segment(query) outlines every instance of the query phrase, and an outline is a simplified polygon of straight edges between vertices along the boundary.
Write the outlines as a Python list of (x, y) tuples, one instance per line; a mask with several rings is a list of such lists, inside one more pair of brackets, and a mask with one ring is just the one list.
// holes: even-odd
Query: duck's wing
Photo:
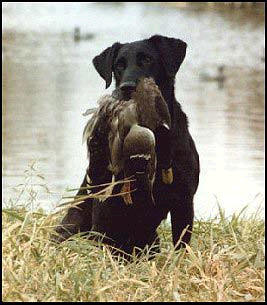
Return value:
[(157, 146), (158, 166), (162, 168), (169, 168), (171, 163), (171, 153), (172, 149), (171, 140), (171, 120), (167, 105), (165, 101), (161, 96), (157, 96), (155, 99), (155, 107), (157, 114), (158, 118), (157, 127), (155, 131), (156, 140)]
[(109, 143), (110, 125), (110, 119), (112, 116), (113, 103), (116, 101), (110, 96), (106, 96), (101, 98), (99, 102), (99, 106), (96, 112), (92, 116), (87, 123), (84, 130), (83, 135), (83, 141), (86, 141), (89, 163), (88, 171), (89, 177), (93, 184), (100, 184), (110, 182), (112, 177), (112, 174), (109, 169), (110, 157)]
[(87, 116), (92, 114), (96, 112), (97, 110), (96, 106), (95, 108), (89, 108), (81, 115), (86, 116)]
[(155, 97), (155, 108), (158, 115), (159, 121), (157, 128), (155, 132), (157, 145), (157, 149), (158, 163), (159, 167), (161, 167), (162, 171), (162, 179), (163, 183), (167, 184), (171, 184), (173, 181), (173, 171), (171, 165), (172, 161), (171, 128), (171, 119), (167, 104), (165, 100), (161, 94)]
[[(89, 119), (84, 129), (82, 139), (82, 143), (86, 142), (88, 138), (90, 138), (91, 135), (94, 129), (96, 123), (98, 119), (98, 109), (93, 112), (93, 116)], [(86, 115), (88, 115), (87, 113)]]

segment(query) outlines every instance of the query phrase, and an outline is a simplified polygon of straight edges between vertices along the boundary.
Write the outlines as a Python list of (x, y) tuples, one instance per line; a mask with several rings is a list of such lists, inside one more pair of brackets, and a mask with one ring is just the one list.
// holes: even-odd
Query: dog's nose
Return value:
[(123, 82), (120, 86), (121, 91), (124, 93), (131, 93), (135, 91), (136, 87), (136, 82), (132, 81), (126, 81), (128, 82)]

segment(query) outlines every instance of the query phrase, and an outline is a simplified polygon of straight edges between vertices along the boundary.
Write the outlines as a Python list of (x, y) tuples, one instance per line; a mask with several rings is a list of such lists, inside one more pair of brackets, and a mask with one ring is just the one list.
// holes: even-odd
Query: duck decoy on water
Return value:
[(81, 31), (79, 27), (75, 27), (74, 32), (74, 41), (86, 40), (90, 40), (94, 38), (94, 34), (91, 33), (81, 34)]
[[(173, 175), (171, 167), (170, 146), (164, 147), (164, 152), (157, 157), (156, 154), (157, 132), (158, 134), (170, 139), (171, 120), (167, 105), (160, 91), (154, 81), (150, 77), (140, 81), (137, 86), (136, 90), (132, 95), (130, 100), (126, 101), (120, 99), (117, 91), (115, 90), (112, 95), (107, 95), (103, 97), (98, 101), (99, 105), (88, 122), (84, 130), (83, 139), (87, 141), (88, 152), (88, 156), (90, 160), (90, 172), (88, 172), (88, 181), (96, 181), (98, 177), (109, 177), (110, 182), (113, 175), (117, 181), (118, 180), (134, 176), (135, 181), (126, 181), (123, 185), (121, 191), (125, 203), (130, 204), (142, 200), (149, 201), (154, 204), (152, 192), (153, 185), (155, 178), (157, 164), (161, 164), (163, 182), (171, 184), (173, 180)], [(101, 182), (101, 178), (97, 181)]]
[(199, 75), (201, 81), (210, 82), (218, 82), (218, 85), (221, 89), (226, 78), (224, 74), (225, 68), (225, 66), (223, 65), (221, 65), (217, 67), (217, 75), (211, 75), (205, 72), (201, 72)]

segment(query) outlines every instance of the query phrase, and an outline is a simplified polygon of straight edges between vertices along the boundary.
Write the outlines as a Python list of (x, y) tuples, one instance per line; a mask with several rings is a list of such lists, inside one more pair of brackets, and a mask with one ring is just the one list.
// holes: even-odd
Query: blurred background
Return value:
[(195, 199), (196, 218), (207, 218), (217, 213), (217, 201), (228, 215), (239, 211), (249, 203), (248, 211), (252, 213), (258, 208), (263, 218), (264, 188), (264, 96), (265, 40), (264, 3), (207, 3), (165, 2), (149, 3), (135, 2), (47, 3), (2, 3), (2, 190), (4, 206), (18, 194), (18, 187), (23, 184), (26, 169), (34, 160), (42, 179), (51, 192), (42, 187), (37, 198), (45, 210), (53, 210), (67, 187), (79, 187), (87, 165), (86, 146), (82, 144), (82, 132), (88, 118), (81, 115), (87, 108), (95, 106), (100, 96), (113, 90), (113, 86), (106, 91), (104, 82), (93, 68), (92, 58), (118, 40), (122, 43), (148, 38), (155, 33), (184, 40), (188, 45), (186, 58), (176, 77), (176, 96), (189, 119), (191, 132), (200, 155), (201, 169), (200, 184)]

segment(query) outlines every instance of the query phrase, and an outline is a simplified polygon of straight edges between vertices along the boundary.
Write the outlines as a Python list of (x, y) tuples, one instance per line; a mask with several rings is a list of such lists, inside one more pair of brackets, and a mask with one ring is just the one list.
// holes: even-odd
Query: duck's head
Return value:
[(147, 128), (136, 125), (131, 128), (131, 129), (125, 139), (123, 147), (124, 169), (124, 178), (132, 177), (136, 180), (132, 182), (127, 182), (123, 185), (122, 192), (132, 192), (124, 196), (123, 197), (126, 204), (136, 203), (135, 204), (143, 203), (154, 204), (154, 200), (152, 192), (155, 178), (156, 168), (155, 141), (154, 134)]

